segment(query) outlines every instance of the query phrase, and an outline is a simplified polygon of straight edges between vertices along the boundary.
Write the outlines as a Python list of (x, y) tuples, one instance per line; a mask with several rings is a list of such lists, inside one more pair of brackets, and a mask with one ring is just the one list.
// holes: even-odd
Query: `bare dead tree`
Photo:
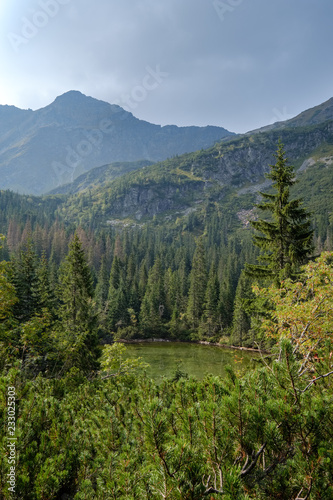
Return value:
[[(205, 496), (211, 494), (215, 493), (220, 494), (224, 494), (223, 487), (223, 477), (222, 470), (219, 464), (216, 464), (217, 468), (216, 472), (215, 468), (213, 466), (214, 477), (213, 482), (213, 486), (209, 486), (209, 485), (211, 481), (211, 475), (209, 475), (206, 482), (204, 482), (205, 474), (202, 479), (202, 483), (206, 489), (204, 493)], [(219, 486), (219, 490), (217, 484), (217, 472), (218, 471)]]

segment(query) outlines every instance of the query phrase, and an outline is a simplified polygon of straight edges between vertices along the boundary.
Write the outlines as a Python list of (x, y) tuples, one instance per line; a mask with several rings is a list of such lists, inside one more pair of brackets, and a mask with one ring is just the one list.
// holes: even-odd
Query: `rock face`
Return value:
[[(81, 216), (83, 206), (92, 206), (96, 219), (102, 222), (128, 218), (134, 220), (161, 215), (165, 218), (180, 213), (189, 213), (199, 208), (202, 203), (222, 202), (228, 191), (239, 197), (248, 194), (266, 190), (270, 184), (265, 175), (276, 161), (274, 156), (280, 138), (283, 142), (289, 163), (302, 173), (307, 168), (311, 168), (319, 159), (327, 168), (331, 168), (333, 148), (333, 120), (314, 126), (270, 131), (250, 136), (247, 135), (220, 142), (207, 150), (181, 156), (131, 172), (122, 177), (102, 186), (95, 186), (91, 189), (83, 191), (67, 201), (71, 210), (63, 209), (65, 219), (67, 210), (74, 216)], [(242, 222), (246, 223), (248, 214), (240, 212)]]
[(278, 140), (281, 139), (284, 145), (288, 159), (291, 163), (298, 162), (302, 158), (306, 157), (310, 154), (325, 142), (331, 143), (333, 138), (333, 121), (329, 121), (317, 126), (309, 127), (302, 127), (291, 129), (284, 128), (279, 131), (273, 131), (247, 137), (232, 140), (229, 145), (222, 146), (220, 158), (217, 161), (214, 169), (208, 169), (205, 173), (205, 178), (217, 180), (224, 184), (228, 184), (236, 187), (240, 187), (247, 183), (257, 183), (269, 169), (269, 165), (275, 163), (274, 153), (276, 152)]
[(12, 106), (0, 106), (0, 189), (11, 189), (22, 193), (43, 194), (59, 186), (72, 181), (81, 174), (95, 167), (117, 162), (144, 160), (159, 161), (180, 154), (206, 148), (225, 137), (234, 135), (221, 127), (183, 127), (154, 125), (136, 118), (132, 114), (117, 106), (85, 96), (78, 91), (71, 91), (55, 99), (52, 104), (36, 111), (19, 109)]
[[(116, 215), (121, 218), (132, 217), (140, 221), (142, 217), (148, 217), (152, 218), (156, 215), (170, 211), (177, 211), (181, 212), (187, 209), (191, 203), (199, 198), (204, 191), (205, 183), (197, 181), (198, 182), (186, 184), (179, 186), (173, 184), (161, 185), (134, 186), (129, 189), (126, 194), (113, 201), (108, 212), (109, 215)], [(190, 201), (188, 194), (191, 193)]]

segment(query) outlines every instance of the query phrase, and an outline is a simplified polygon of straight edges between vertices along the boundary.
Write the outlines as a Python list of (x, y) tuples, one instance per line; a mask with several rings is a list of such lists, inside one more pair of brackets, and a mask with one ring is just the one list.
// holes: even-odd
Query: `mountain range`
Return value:
[(275, 163), (274, 155), (279, 140), (283, 141), (289, 162), (294, 165), (299, 182), (294, 189), (310, 203), (317, 212), (328, 214), (333, 205), (333, 98), (316, 108), (306, 111), (295, 118), (263, 129), (225, 139), (204, 150), (186, 154), (150, 165), (140, 164), (139, 168), (116, 177), (117, 165), (105, 165), (80, 176), (77, 181), (53, 192), (73, 194), (65, 198), (59, 208), (59, 214), (70, 222), (86, 223), (92, 226), (110, 224), (115, 225), (132, 223), (137, 224), (156, 218), (162, 223), (195, 213), (203, 213), (208, 205), (214, 203), (217, 209), (230, 214), (234, 220), (239, 219), (246, 225), (251, 214), (248, 212), (257, 200), (260, 191), (269, 189), (270, 183), (264, 176), (269, 170), (269, 165)]
[[(75, 180), (49, 190), (50, 195), (42, 198), (27, 197), (34, 211), (44, 204), (53, 205), (59, 219), (93, 228), (112, 226), (140, 226), (147, 223), (191, 225), (196, 217), (201, 220), (217, 211), (235, 228), (249, 226), (249, 220), (255, 215), (253, 206), (260, 198), (260, 192), (271, 188), (265, 175), (275, 160), (274, 154), (279, 140), (283, 142), (289, 162), (294, 165), (298, 182), (293, 189), (295, 195), (303, 197), (308, 207), (312, 212), (314, 224), (321, 227), (320, 233), (325, 238), (325, 232), (332, 223), (333, 200), (333, 98), (289, 120), (277, 123), (242, 135), (226, 135), (219, 141), (211, 139), (211, 146), (192, 152), (179, 154), (162, 161), (148, 159), (106, 162), (79, 174), (75, 169)], [(122, 120), (123, 109), (71, 92), (59, 98), (48, 108), (41, 109), (41, 115), (52, 116), (56, 125), (37, 128), (34, 112), (12, 109), (8, 114), (8, 127), (13, 131), (21, 116), (30, 116), (32, 129), (38, 136), (51, 133), (49, 128), (56, 129), (58, 133), (72, 131), (74, 135), (89, 130), (97, 141), (99, 136), (96, 132), (98, 122), (101, 131), (109, 126), (113, 131), (108, 139), (113, 140), (118, 120), (120, 128), (138, 131), (159, 129), (162, 136), (169, 127), (160, 127), (142, 122), (131, 115)], [(39, 169), (39, 177), (28, 170), (16, 171), (12, 165), (13, 175), (20, 175), (28, 192), (44, 192), (57, 181), (56, 176), (51, 174), (50, 168), (42, 170), (44, 164), (37, 151), (34, 160)], [(128, 140), (128, 148), (132, 154), (138, 141), (138, 135), (127, 133), (118, 141)], [(50, 161), (53, 141), (38, 144), (47, 152)], [(104, 113), (105, 109), (114, 110), (114, 121), (110, 124)], [(31, 140), (26, 149), (22, 146), (21, 155), (32, 154)], [(82, 106), (65, 105), (66, 101), (72, 102), (77, 99), (81, 102)], [(180, 142), (186, 131), (175, 127)], [(103, 145), (95, 151), (102, 162)], [(32, 190), (31, 186), (38, 181), (44, 187)], [(22, 130), (28, 130), (27, 120), (22, 120)], [(92, 152), (86, 160), (92, 161), (95, 156)], [(197, 129), (196, 134), (204, 133), (205, 129)], [(47, 174), (52, 180), (46, 181)], [(9, 110), (3, 106), (2, 112)], [(7, 134), (2, 131), (2, 138)]]
[[(221, 127), (178, 127), (173, 125), (165, 126), (155, 125), (138, 119), (122, 108), (84, 95), (77, 91), (70, 91), (58, 97), (49, 105), (36, 111), (19, 109), (13, 106), (0, 106), (0, 188), (28, 194), (43, 194), (59, 186), (72, 181), (81, 174), (93, 168), (116, 162), (134, 162), (141, 160), (155, 162), (177, 155), (209, 147), (218, 141), (233, 134)], [(125, 172), (131, 167), (127, 164)]]

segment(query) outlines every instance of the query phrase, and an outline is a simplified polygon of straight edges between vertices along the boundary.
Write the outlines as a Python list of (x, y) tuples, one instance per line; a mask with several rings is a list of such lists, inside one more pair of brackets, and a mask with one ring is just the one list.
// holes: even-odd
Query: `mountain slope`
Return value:
[(333, 98), (330, 99), (319, 105), (309, 109), (290, 119), (285, 121), (277, 122), (273, 124), (266, 126), (260, 128), (250, 132), (248, 134), (252, 134), (256, 132), (263, 132), (271, 130), (275, 130), (284, 128), (299, 127), (320, 124), (326, 121), (333, 120)]
[(72, 182), (58, 187), (50, 191), (48, 194), (74, 194), (88, 188), (89, 189), (99, 186), (100, 187), (113, 180), (134, 170), (137, 170), (151, 165), (154, 163), (147, 160), (140, 160), (142, 161), (130, 162), (115, 162), (109, 165), (104, 165), (100, 167), (96, 167), (80, 175)]
[(263, 175), (269, 170), (269, 165), (276, 162), (274, 156), (279, 138), (283, 141), (289, 161), (301, 172), (308, 171), (323, 162), (326, 166), (325, 176), (333, 183), (331, 157), (333, 157), (333, 120), (319, 125), (286, 129), (239, 137), (215, 145), (207, 150), (188, 154), (147, 167), (143, 170), (135, 171), (113, 181), (91, 189), (87, 192), (83, 191), (69, 198), (59, 210), (59, 214), (69, 221), (89, 224), (93, 226), (104, 225), (115, 220), (147, 221), (156, 216), (163, 221), (203, 209), (208, 203), (216, 203), (222, 210), (231, 212), (235, 216), (241, 210), (251, 209), (259, 191), (265, 189), (270, 185)]
[(209, 147), (217, 141), (233, 134), (220, 127), (183, 127), (154, 125), (138, 119), (118, 106), (109, 104), (84, 95), (76, 91), (71, 91), (59, 97), (50, 105), (36, 111), (19, 109), (12, 106), (0, 106), (0, 189), (11, 189), (22, 193), (41, 194), (47, 192), (56, 187), (72, 181), (81, 174), (94, 167), (109, 164), (116, 161), (124, 162), (141, 160), (158, 161), (179, 154)]
[[(305, 111), (294, 118), (285, 122), (281, 122), (241, 135), (224, 138), (221, 145), (225, 151), (229, 151), (224, 147), (226, 142), (233, 144), (232, 149), (236, 143), (238, 149), (244, 138), (259, 133), (268, 132), (272, 132), (283, 129), (292, 129), (302, 127), (307, 127), (313, 125), (320, 125), (333, 118), (333, 98), (324, 103), (311, 109)], [(85, 182), (74, 181), (72, 187), (70, 183), (65, 186), (61, 186), (53, 190), (52, 193), (74, 193), (89, 187), (96, 187), (99, 183), (99, 177), (101, 174), (101, 183), (105, 184), (105, 176), (99, 168), (91, 169), (91, 175), (79, 178)], [(255, 152), (250, 150), (247, 158), (243, 155), (241, 161), (249, 163), (250, 169), (256, 171), (256, 164), (252, 163), (258, 161)], [(258, 160), (260, 165), (264, 162), (274, 161), (272, 155), (267, 155)], [(233, 155), (229, 158), (230, 155), (225, 152), (225, 162), (231, 161), (230, 168), (233, 168)], [(260, 147), (260, 140), (251, 139), (254, 148)], [(124, 171), (136, 170), (128, 164)], [(204, 152), (201, 152), (205, 158), (207, 164), (207, 159)], [(117, 176), (112, 173), (112, 178)], [(120, 171), (118, 170), (119, 175), (121, 175)], [(105, 166), (102, 168), (110, 168)], [(89, 179), (93, 179), (91, 183)], [(247, 178), (249, 174), (247, 171)], [(113, 172), (112, 166), (110, 166)]]

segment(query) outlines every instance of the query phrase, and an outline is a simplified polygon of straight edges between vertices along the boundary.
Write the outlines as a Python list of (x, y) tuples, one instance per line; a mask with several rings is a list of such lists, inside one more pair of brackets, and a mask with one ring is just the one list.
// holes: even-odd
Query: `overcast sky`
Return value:
[(139, 118), (156, 124), (197, 125), (219, 125), (235, 132), (243, 132), (277, 121), (289, 118), (332, 97), (333, 67), (333, 0), (0, 0), (0, 104), (10, 104), (22, 108), (38, 109), (50, 103), (59, 95), (70, 90), (76, 90), (107, 102), (119, 104)]

